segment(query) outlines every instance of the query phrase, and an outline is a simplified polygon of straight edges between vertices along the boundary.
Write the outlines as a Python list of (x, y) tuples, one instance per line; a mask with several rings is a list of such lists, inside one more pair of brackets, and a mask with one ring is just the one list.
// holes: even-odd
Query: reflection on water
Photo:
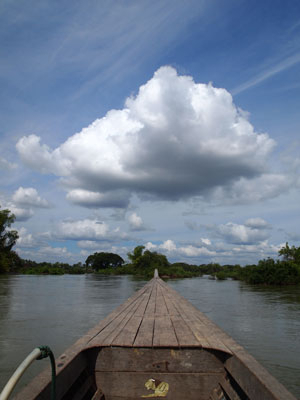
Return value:
[[(68, 275), (62, 276), (17, 276), (0, 276), (0, 388), (4, 385), (16, 367), (34, 347), (44, 344), (49, 345), (57, 356), (116, 307), (144, 285), (145, 281), (124, 276), (120, 277), (105, 277), (97, 275), (77, 276)], [(300, 399), (300, 296), (299, 289), (294, 287), (278, 288), (255, 287), (234, 281), (217, 281), (204, 278), (169, 280), (168, 284), (189, 300), (241, 344), (292, 392)], [(48, 364), (47, 359), (35, 363), (23, 379), (21, 386)]]

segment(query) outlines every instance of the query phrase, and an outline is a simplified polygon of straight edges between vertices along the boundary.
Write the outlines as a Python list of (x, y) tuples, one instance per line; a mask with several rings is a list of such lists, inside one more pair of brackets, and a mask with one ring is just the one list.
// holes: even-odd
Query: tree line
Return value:
[(291, 285), (300, 284), (300, 247), (286, 245), (279, 250), (278, 255), (282, 259), (276, 260), (270, 258), (259, 261), (257, 265), (253, 264), (242, 267), (238, 264), (234, 265), (221, 265), (217, 263), (194, 265), (181, 262), (170, 263), (166, 256), (157, 252), (148, 250), (143, 246), (136, 246), (132, 252), (127, 253), (129, 262), (125, 263), (124, 259), (117, 254), (108, 252), (96, 252), (88, 256), (84, 263), (79, 262), (75, 264), (61, 263), (38, 262), (23, 259), (12, 249), (18, 238), (18, 234), (16, 230), (9, 229), (15, 220), (15, 216), (8, 210), (0, 210), (0, 273), (50, 274), (75, 274), (94, 273), (118, 275), (126, 274), (141, 276), (145, 278), (153, 277), (154, 270), (158, 269), (161, 277), (169, 277), (176, 278), (209, 275), (214, 279), (223, 280), (230, 278), (244, 281), (251, 284), (282, 285)]

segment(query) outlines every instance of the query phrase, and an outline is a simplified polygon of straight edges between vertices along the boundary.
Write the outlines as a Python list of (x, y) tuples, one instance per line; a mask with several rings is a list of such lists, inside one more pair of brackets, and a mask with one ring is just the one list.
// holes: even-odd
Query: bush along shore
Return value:
[[(123, 259), (119, 255), (112, 253), (95, 253), (89, 256), (85, 263), (79, 263), (72, 265), (56, 262), (55, 264), (46, 262), (38, 263), (33, 261), (20, 259), (16, 254), (15, 257), (14, 269), (10, 272), (14, 273), (29, 274), (55, 274), (53, 275), (96, 273), (106, 275), (132, 275), (146, 279), (151, 279), (156, 268), (159, 270), (160, 277), (165, 278), (187, 278), (208, 275), (213, 279), (222, 280), (231, 279), (243, 281), (250, 284), (271, 285), (296, 285), (300, 284), (300, 259), (294, 255), (299, 253), (300, 248), (290, 247), (286, 243), (286, 247), (280, 250), (279, 255), (284, 258), (281, 260), (275, 260), (271, 258), (261, 260), (256, 264), (243, 266), (237, 265), (222, 265), (215, 263), (196, 265), (192, 265), (182, 262), (170, 263), (165, 255), (145, 250), (143, 246), (136, 247), (133, 252), (128, 254), (131, 263), (125, 264)], [(282, 253), (288, 249), (292, 250), (286, 254)]]
[(134, 275), (146, 279), (151, 279), (156, 268), (162, 278), (182, 278), (209, 275), (214, 279), (223, 280), (230, 278), (244, 281), (251, 284), (272, 285), (300, 285), (300, 247), (291, 246), (287, 244), (278, 251), (279, 261), (271, 258), (260, 260), (257, 265), (247, 265), (243, 268), (239, 265), (221, 265), (216, 263), (193, 265), (181, 262), (170, 263), (165, 255), (148, 250), (143, 246), (137, 246), (132, 252), (127, 254), (130, 263), (125, 264), (123, 258), (116, 254), (105, 252), (97, 252), (87, 257), (85, 263), (80, 262), (72, 265), (61, 263), (37, 262), (20, 258), (12, 249), (18, 238), (18, 231), (8, 229), (15, 220), (15, 216), (8, 210), (0, 210), (0, 273), (43, 274), (52, 274), (57, 275), (95, 273), (109, 275)]

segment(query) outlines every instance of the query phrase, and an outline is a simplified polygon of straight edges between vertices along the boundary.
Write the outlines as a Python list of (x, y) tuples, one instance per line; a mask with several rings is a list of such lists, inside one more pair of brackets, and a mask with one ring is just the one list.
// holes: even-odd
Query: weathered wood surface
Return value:
[(124, 400), (133, 399), (140, 399), (142, 395), (151, 394), (151, 390), (147, 392), (145, 384), (149, 379), (154, 379), (169, 384), (169, 390), (165, 397), (175, 400), (181, 399), (186, 397), (191, 400), (207, 399), (212, 390), (218, 387), (218, 382), (226, 374), (223, 364), (213, 352), (202, 349), (183, 349), (110, 347), (111, 348), (102, 348), (98, 355), (95, 366), (95, 375), (97, 385), (102, 388), (106, 398), (111, 399), (119, 398)]
[(118, 346), (131, 347), (200, 347), (218, 350), (233, 354), (225, 339), (220, 337), (220, 330), (214, 325), (209, 320), (206, 316), (194, 307), (186, 300), (162, 281), (159, 277), (155, 277), (141, 290), (131, 298), (99, 325), (99, 332), (88, 341), (88, 347)]
[(222, 378), (222, 374), (187, 373), (189, 374), (179, 373), (155, 373), (149, 376), (149, 373), (141, 372), (96, 372), (96, 382), (102, 389), (105, 394), (105, 399), (110, 399), (119, 398), (124, 400), (133, 399), (137, 400), (154, 392), (146, 390), (145, 383), (151, 378), (164, 382), (169, 383), (169, 390), (166, 399), (179, 400), (188, 399), (207, 400), (211, 392), (217, 385), (217, 381)]
[(138, 371), (142, 372), (187, 373), (191, 373), (195, 372), (202, 373), (225, 373), (223, 363), (212, 352), (202, 349), (169, 349), (161, 348), (157, 349), (143, 348), (136, 348), (108, 347), (102, 349), (98, 354), (95, 367), (95, 371), (129, 371), (134, 372)]

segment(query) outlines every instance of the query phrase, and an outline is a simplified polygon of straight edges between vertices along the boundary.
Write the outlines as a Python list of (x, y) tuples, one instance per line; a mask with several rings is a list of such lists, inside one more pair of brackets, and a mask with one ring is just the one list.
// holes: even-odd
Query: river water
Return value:
[[(0, 280), (0, 391), (17, 366), (37, 345), (49, 345), (56, 357), (115, 308), (146, 283), (145, 281), (126, 276), (73, 275), (55, 276), (41, 276), (23, 275), (5, 276), (1, 275)], [(240, 282), (231, 280), (221, 281), (212, 280), (206, 277), (188, 279), (169, 280), (168, 284), (191, 302), (243, 346), (300, 400), (300, 289), (295, 287), (271, 288), (250, 286)], [(42, 369), (47, 366), (49, 361), (43, 360), (34, 363), (18, 385), (17, 391)]]

